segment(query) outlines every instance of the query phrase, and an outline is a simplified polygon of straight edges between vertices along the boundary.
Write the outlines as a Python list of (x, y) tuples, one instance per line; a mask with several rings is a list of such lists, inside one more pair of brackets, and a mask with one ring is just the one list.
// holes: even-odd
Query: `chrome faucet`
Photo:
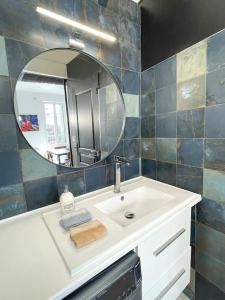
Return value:
[(120, 189), (121, 175), (121, 163), (125, 163), (126, 165), (130, 165), (130, 161), (122, 157), (116, 156), (114, 156), (115, 166), (115, 177), (114, 192), (116, 193), (120, 193)]

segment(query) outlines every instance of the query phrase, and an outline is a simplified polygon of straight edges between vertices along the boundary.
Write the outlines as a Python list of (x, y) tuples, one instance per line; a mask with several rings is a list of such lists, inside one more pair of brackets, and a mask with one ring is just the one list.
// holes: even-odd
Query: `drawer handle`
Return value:
[(152, 253), (156, 256), (157, 256), (161, 253), (171, 244), (179, 237), (185, 232), (185, 229), (183, 228), (179, 231), (166, 242), (156, 250)]
[(182, 269), (169, 283), (160, 293), (155, 299), (156, 300), (161, 300), (168, 292), (175, 284), (183, 275), (185, 273), (185, 269)]

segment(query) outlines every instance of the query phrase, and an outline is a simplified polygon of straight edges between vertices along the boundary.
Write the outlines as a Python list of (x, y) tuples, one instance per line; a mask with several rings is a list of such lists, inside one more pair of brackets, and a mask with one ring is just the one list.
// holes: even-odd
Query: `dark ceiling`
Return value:
[(225, 0), (142, 0), (141, 5), (142, 31), (142, 71), (182, 50), (209, 36), (225, 27)]

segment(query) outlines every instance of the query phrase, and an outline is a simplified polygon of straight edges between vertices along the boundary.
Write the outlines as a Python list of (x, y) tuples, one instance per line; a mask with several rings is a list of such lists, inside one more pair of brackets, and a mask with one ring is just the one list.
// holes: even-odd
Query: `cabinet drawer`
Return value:
[(191, 209), (188, 208), (184, 211), (176, 216), (165, 223), (148, 238), (139, 245), (138, 246), (138, 254), (141, 260), (143, 283), (143, 292), (148, 291), (155, 283), (155, 282), (159, 280), (165, 272), (167, 272), (181, 254), (189, 248), (190, 242), (190, 231)]
[(191, 246), (187, 251), (184, 252), (184, 253), (169, 270), (166, 274), (164, 274), (160, 280), (152, 287), (151, 291), (143, 297), (143, 300), (168, 300), (172, 300), (176, 299), (183, 291), (190, 281), (190, 268), (191, 250)]

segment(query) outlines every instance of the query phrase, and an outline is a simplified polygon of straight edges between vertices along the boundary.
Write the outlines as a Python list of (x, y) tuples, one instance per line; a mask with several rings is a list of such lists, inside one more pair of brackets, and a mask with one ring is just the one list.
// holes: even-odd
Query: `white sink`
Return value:
[(148, 187), (143, 186), (135, 189), (131, 191), (123, 193), (115, 194), (115, 196), (101, 202), (96, 205), (96, 208), (108, 216), (123, 227), (127, 226), (133, 223), (143, 217), (149, 214), (157, 211), (174, 199), (174, 197), (170, 195)]

